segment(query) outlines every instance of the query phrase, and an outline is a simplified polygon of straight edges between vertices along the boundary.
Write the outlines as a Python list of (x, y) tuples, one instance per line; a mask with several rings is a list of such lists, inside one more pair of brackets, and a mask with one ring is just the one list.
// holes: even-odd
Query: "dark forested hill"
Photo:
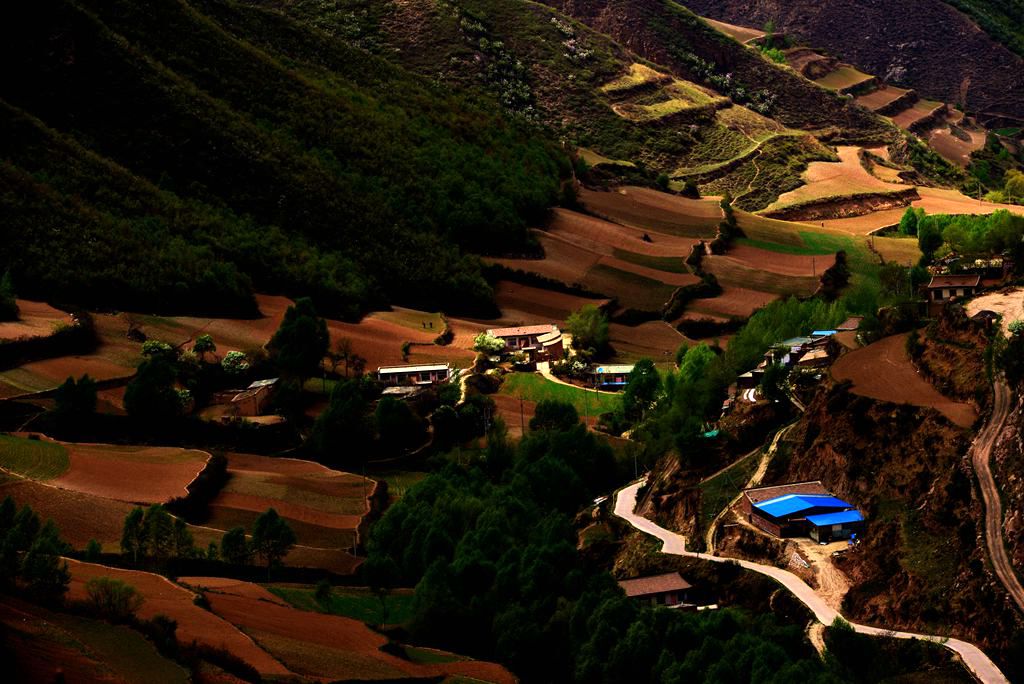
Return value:
[(22, 5), (0, 29), (4, 69), (0, 75), (0, 164), (5, 220), (0, 228), (0, 265), (10, 267), (22, 293), (90, 304), (247, 312), (253, 286), (297, 294), (314, 293), (333, 313), (353, 315), (373, 302), (400, 301), (481, 311), (491, 296), (475, 262), (460, 250), (503, 250), (523, 243), (526, 225), (554, 203), (568, 164), (560, 150), (527, 124), (504, 115), (490, 104), (470, 102), (369, 54), (271, 13), (226, 2), (70, 2), (50, 0)]

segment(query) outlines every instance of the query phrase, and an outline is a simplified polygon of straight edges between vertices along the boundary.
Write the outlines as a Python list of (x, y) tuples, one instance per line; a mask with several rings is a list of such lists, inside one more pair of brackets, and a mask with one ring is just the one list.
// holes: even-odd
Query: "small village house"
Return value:
[(858, 330), (863, 320), (863, 316), (851, 316), (842, 323), (835, 329), (839, 332), (849, 332)]
[(962, 275), (943, 275), (933, 276), (927, 286), (929, 302), (945, 302), (955, 297), (967, 297), (975, 295), (980, 286), (980, 276), (976, 274), (966, 274)]
[(688, 602), (689, 591), (693, 587), (677, 571), (658, 575), (625, 580), (620, 580), (618, 583), (625, 593), (627, 597), (657, 606), (678, 607)]
[(442, 364), (408, 365), (381, 367), (377, 368), (377, 380), (383, 384), (391, 386), (428, 385), (446, 382), (452, 377), (452, 369), (449, 363)]
[(562, 358), (564, 351), (563, 335), (557, 325), (551, 324), (536, 325), (490, 329), (486, 331), (489, 336), (500, 339), (505, 342), (505, 352), (522, 351), (535, 360), (543, 361)]
[(258, 416), (263, 415), (271, 400), (279, 378), (271, 378), (252, 382), (246, 389), (239, 392), (231, 399), (232, 413), (238, 416)]
[(777, 537), (808, 536), (815, 541), (824, 542), (847, 539), (863, 530), (864, 516), (851, 504), (834, 496), (818, 481), (809, 481), (744, 490), (740, 508), (753, 526)]
[(626, 385), (633, 370), (634, 364), (620, 365), (603, 365), (594, 367), (590, 373), (593, 385), (599, 387), (610, 387), (621, 388)]

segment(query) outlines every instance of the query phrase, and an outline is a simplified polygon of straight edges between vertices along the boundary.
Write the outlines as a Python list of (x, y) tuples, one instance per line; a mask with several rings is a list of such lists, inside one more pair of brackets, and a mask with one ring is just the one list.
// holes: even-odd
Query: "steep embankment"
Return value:
[(968, 436), (932, 409), (893, 404), (855, 395), (841, 384), (821, 393), (809, 406), (804, 419), (790, 435), (794, 442), (792, 457), (776, 460), (765, 481), (777, 482), (821, 479), (828, 488), (859, 506), (869, 521), (860, 546), (836, 561), (854, 584), (842, 605), (852, 618), (869, 623), (888, 624), (909, 629), (948, 633), (971, 640), (988, 649), (1003, 666), (1014, 668), (1012, 650), (1024, 627), (1024, 622), (986, 562), (981, 498), (973, 488)]
[(686, 3), (695, 12), (717, 19), (749, 26), (761, 26), (773, 20), (777, 30), (807, 43), (821, 47), (864, 70), (892, 83), (913, 88), (922, 96), (955, 104), (966, 103), (969, 111), (983, 113), (982, 119), (1006, 116), (1019, 120), (1024, 118), (1024, 60), (996, 41), (965, 15), (939, 0), (907, 0), (898, 3), (880, 2), (876, 0), (819, 1), (797, 0), (784, 3), (774, 0), (691, 0)]

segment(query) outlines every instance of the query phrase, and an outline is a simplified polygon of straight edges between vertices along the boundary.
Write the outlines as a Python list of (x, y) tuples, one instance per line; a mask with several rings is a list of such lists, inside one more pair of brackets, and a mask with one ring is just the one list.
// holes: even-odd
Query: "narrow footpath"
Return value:
[(1008, 556), (1002, 533), (1003, 518), (1000, 495), (990, 468), (991, 453), (994, 447), (1011, 410), (1012, 394), (1005, 382), (997, 380), (994, 386), (994, 402), (992, 414), (984, 429), (977, 436), (972, 447), (972, 461), (982, 493), (985, 510), (985, 539), (991, 561), (996, 574), (1020, 610), (1024, 612), (1024, 590)]
[[(637, 492), (643, 484), (642, 479), (618, 491), (615, 496), (614, 513), (637, 529), (662, 541), (662, 553), (695, 558), (717, 563), (735, 562), (745, 569), (765, 575), (777, 581), (810, 609), (818, 621), (827, 627), (842, 615), (832, 608), (801, 579), (788, 571), (772, 566), (758, 564), (745, 560), (706, 555), (687, 551), (684, 537), (661, 527), (653, 522), (635, 514)], [(957, 639), (889, 630), (851, 623), (856, 632), (869, 635), (906, 639), (920, 639), (935, 642), (957, 653), (971, 672), (984, 684), (1000, 684), (1009, 683), (1007, 679), (982, 650), (972, 644)]]

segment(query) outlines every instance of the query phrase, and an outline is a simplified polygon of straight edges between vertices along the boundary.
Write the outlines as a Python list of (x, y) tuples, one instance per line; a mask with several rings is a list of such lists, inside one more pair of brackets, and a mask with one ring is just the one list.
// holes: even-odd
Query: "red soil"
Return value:
[(636, 326), (628, 326), (612, 323), (610, 327), (610, 342), (616, 353), (617, 357), (627, 361), (642, 358), (649, 358), (657, 362), (673, 359), (676, 351), (682, 345), (692, 342), (664, 321), (649, 321)]
[(132, 506), (124, 502), (109, 500), (57, 488), (28, 480), (12, 479), (0, 483), (0, 499), (9, 495), (19, 506), (30, 505), (42, 519), (52, 519), (59, 527), (62, 538), (76, 548), (83, 548), (90, 539), (96, 539), (102, 543), (116, 546), (120, 538), (124, 520)]
[(604, 192), (580, 188), (579, 200), (589, 212), (616, 222), (639, 228), (656, 230), (671, 234), (702, 235), (713, 238), (718, 224), (722, 219), (722, 212), (716, 200), (693, 200), (645, 188), (625, 186), (614, 191)]
[(188, 643), (193, 640), (217, 648), (223, 648), (252, 666), (264, 675), (288, 676), (292, 673), (267, 653), (255, 645), (252, 640), (232, 625), (209, 611), (193, 604), (194, 594), (163, 577), (145, 572), (126, 570), (68, 560), (73, 579), (67, 596), (72, 600), (83, 600), (87, 597), (85, 586), (88, 580), (97, 577), (110, 577), (124, 581), (135, 587), (146, 598), (137, 615), (142, 619), (150, 619), (159, 614), (165, 615), (177, 621), (177, 638), (180, 643)]
[(758, 309), (779, 298), (779, 295), (736, 287), (724, 286), (722, 294), (712, 299), (695, 299), (687, 306), (687, 310), (696, 312), (729, 317), (734, 316), (744, 318), (748, 318)]
[(523, 319), (523, 323), (534, 322), (564, 321), (570, 314), (586, 304), (604, 305), (609, 300), (588, 298), (500, 280), (495, 289), (497, 302), (504, 318), (513, 317), (517, 314), (525, 314), (533, 318)]
[[(367, 360), (366, 370), (371, 371), (380, 366), (409, 363), (463, 360), (465, 362), (472, 361), (473, 355), (467, 350), (458, 348), (451, 345), (443, 346), (433, 345), (435, 338), (441, 334), (442, 330), (422, 330), (401, 325), (397, 323), (376, 318), (371, 315), (356, 323), (348, 323), (337, 321), (328, 321), (328, 327), (333, 346), (341, 337), (349, 339), (355, 352)], [(401, 349), (405, 341), (414, 343), (408, 360), (403, 360)]]
[(494, 400), (498, 416), (503, 420), (511, 436), (517, 438), (522, 436), (524, 432), (523, 427), (528, 426), (530, 421), (535, 416), (536, 403), (528, 400), (520, 400), (516, 397), (504, 394), (493, 394), (489, 396)]
[[(212, 612), (253, 634), (273, 651), (279, 637), (301, 645), (302, 649), (289, 648), (288, 657), (291, 667), (301, 674), (316, 676), (328, 676), (333, 679), (395, 677), (463, 676), (490, 682), (512, 683), (517, 680), (506, 670), (497, 664), (475, 661), (462, 661), (434, 664), (417, 664), (386, 653), (380, 649), (387, 643), (387, 638), (358, 621), (342, 617), (302, 611), (256, 598), (240, 585), (224, 586), (207, 592)], [(337, 660), (323, 657), (333, 652), (338, 654)], [(203, 578), (192, 578), (193, 582), (205, 582)]]
[[(557, 234), (550, 234), (539, 232), (537, 236), (545, 252), (545, 259), (494, 259), (493, 261), (509, 268), (532, 272), (569, 284), (581, 282), (590, 268), (597, 264), (603, 254), (590, 249), (600, 249), (600, 246), (582, 245), (580, 240)], [(606, 252), (612, 251), (608, 247)]]
[(907, 403), (917, 406), (935, 408), (955, 424), (968, 429), (978, 416), (972, 406), (946, 398), (921, 376), (913, 366), (906, 351), (906, 334), (887, 337), (864, 348), (847, 353), (832, 365), (831, 372), (835, 379), (853, 381), (853, 392), (872, 398), (897, 403)]
[(187, 487), (203, 469), (210, 457), (209, 453), (166, 447), (127, 447), (97, 444), (79, 444), (63, 443), (69, 452), (70, 466), (66, 473), (53, 481), (56, 486), (95, 496), (138, 504), (166, 503), (170, 499), (187, 495)]
[(270, 508), (275, 508), (282, 517), (322, 527), (343, 530), (355, 530), (359, 524), (362, 516), (333, 514), (315, 510), (301, 504), (284, 500), (229, 492), (220, 492), (210, 506), (214, 506), (261, 513)]
[[(664, 233), (625, 226), (564, 209), (555, 209), (553, 218), (548, 227), (548, 232), (577, 244), (582, 239), (599, 243), (608, 247), (651, 256), (687, 256), (692, 246), (700, 240), (694, 238), (680, 237)], [(643, 240), (645, 233), (650, 238), (650, 242)]]
[(738, 245), (731, 248), (725, 257), (745, 266), (765, 272), (789, 276), (805, 276), (818, 277), (825, 270), (834, 264), (834, 255), (821, 255), (815, 256), (781, 253), (744, 245)]
[(607, 266), (639, 275), (674, 286), (684, 286), (700, 282), (700, 278), (689, 273), (673, 273), (637, 264), (614, 257), (601, 257), (600, 263)]
[(15, 321), (0, 322), (0, 340), (35, 337), (44, 337), (50, 335), (58, 323), (71, 323), (71, 318), (69, 314), (54, 308), (45, 303), (18, 299), (16, 301), (19, 308), (19, 319)]

